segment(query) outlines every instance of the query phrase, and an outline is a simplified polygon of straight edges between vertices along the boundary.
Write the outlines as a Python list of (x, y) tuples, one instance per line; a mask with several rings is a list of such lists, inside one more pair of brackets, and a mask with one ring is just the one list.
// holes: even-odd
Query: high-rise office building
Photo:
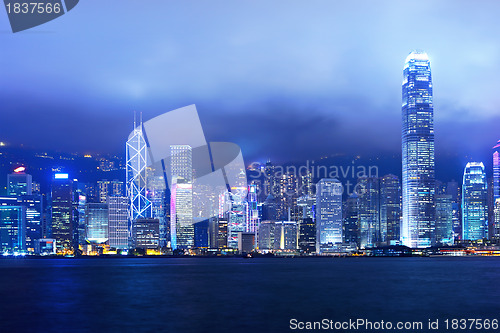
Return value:
[(275, 225), (275, 221), (264, 220), (260, 223), (258, 231), (257, 242), (257, 246), (259, 250), (271, 250), (274, 248), (275, 236), (274, 238)]
[(494, 198), (495, 200), (499, 198), (500, 198), (500, 139), (493, 148), (493, 190)]
[(434, 205), (435, 187), (434, 135), (433, 116), (432, 83), (430, 62), (426, 52), (413, 51), (407, 56), (403, 72), (402, 95), (402, 116), (403, 120), (402, 133), (402, 171), (403, 179), (402, 184), (403, 216), (401, 238), (403, 244), (410, 247), (419, 248), (431, 246), (435, 241), (435, 209)]
[(494, 219), (495, 223), (493, 225), (493, 233), (492, 239), (498, 243), (500, 243), (500, 222), (499, 224), (500, 218), (500, 198), (499, 198), (495, 200), (494, 213)]
[(298, 224), (299, 232), (298, 247), (301, 252), (306, 253), (316, 253), (316, 226), (314, 216), (315, 218), (315, 209), (316, 199), (311, 190), (302, 188), (302, 193), (305, 194), (297, 199), (297, 205), (299, 212), (299, 226)]
[(129, 138), (126, 144), (126, 171), (127, 195), (129, 199), (129, 229), (133, 226), (134, 220), (138, 218), (146, 218), (151, 217), (151, 202), (146, 198), (147, 190), (147, 177), (148, 155), (147, 144), (143, 132), (143, 127), (142, 120), (137, 127), (134, 118), (134, 129)]
[(462, 190), (462, 220), (463, 230), (462, 232), (464, 240), (477, 240), (487, 238), (488, 234), (487, 207), (487, 183), (485, 169), (483, 163), (473, 162), (468, 162), (465, 168), (464, 172)]
[(227, 226), (228, 228), (227, 218), (219, 217), (217, 219), (217, 247), (218, 249), (222, 249), (227, 248)]
[(86, 234), (86, 240), (91, 243), (99, 244), (103, 244), (108, 241), (108, 207), (107, 203), (87, 203), (85, 208)]
[(259, 220), (259, 216), (257, 196), (257, 186), (252, 184), (253, 185), (249, 185), (248, 190), (247, 210), (246, 214), (247, 218), (246, 227), (246, 232), (255, 233), (258, 229)]
[(194, 229), (194, 247), (199, 248), (209, 248), (210, 246), (210, 220), (208, 219), (196, 223), (193, 225)]
[[(500, 139), (493, 148), (493, 204), (496, 209), (497, 201), (500, 198)], [(498, 241), (500, 240), (500, 219), (498, 214), (494, 213), (493, 216), (492, 226), (492, 230), (491, 234), (492, 238)]]
[(344, 224), (343, 229), (344, 243), (349, 244), (355, 247), (360, 247), (359, 209), (359, 201), (357, 193), (352, 193), (347, 199), (344, 204), (343, 214), (343, 218)]
[(240, 188), (233, 188), (230, 193), (230, 197), (231, 207), (228, 213), (228, 248), (237, 249), (239, 243), (238, 236), (240, 232), (245, 232), (246, 228), (246, 223), (247, 219), (246, 214), (247, 210), (246, 193), (246, 189)]
[(169, 203), (167, 199), (166, 190), (166, 182), (164, 176), (158, 176), (154, 175), (148, 177), (148, 192), (147, 199), (151, 202), (152, 208), (152, 217), (159, 220), (160, 228), (160, 246), (163, 247), (167, 246), (167, 243), (170, 239), (169, 231), (170, 229), (168, 222)]
[(41, 195), (23, 195), (17, 198), (19, 204), (24, 206), (26, 210), (26, 249), (30, 252), (35, 252), (35, 247), (36, 241), (42, 238), (42, 228), (43, 206), (43, 201)]
[(51, 228), (52, 232), (52, 236), (56, 241), (57, 251), (60, 253), (72, 253), (75, 249), (75, 237), (77, 230), (74, 219), (73, 204), (73, 182), (66, 173), (55, 173), (53, 179), (51, 189), (51, 210), (52, 224)]
[(435, 196), (436, 215), (436, 241), (441, 244), (454, 245), (453, 217), (452, 195), (443, 194), (439, 194)]
[(381, 239), (380, 216), (380, 188), (379, 179), (375, 177), (363, 177), (358, 179), (357, 190), (358, 199), (359, 219), (360, 245), (361, 248), (368, 248), (378, 246)]
[(322, 179), (317, 183), (316, 198), (316, 215), (317, 241), (316, 251), (319, 253), (335, 248), (335, 244), (342, 243), (342, 193), (343, 189), (340, 181), (336, 179)]
[(192, 155), (192, 148), (188, 145), (171, 145), (171, 163), (170, 167), (171, 173), (171, 198), (170, 211), (171, 219), (170, 223), (171, 245), (173, 249), (188, 249), (194, 247), (193, 193), (193, 178)]
[(312, 217), (306, 217), (301, 220), (299, 226), (299, 230), (298, 247), (301, 252), (306, 253), (316, 253), (316, 225)]
[(0, 197), (0, 252), (4, 253), (5, 252), (9, 253), (18, 252), (26, 250), (26, 207), (18, 202), (16, 197), (9, 196), (9, 197)]
[(401, 185), (397, 176), (390, 174), (381, 178), (380, 183), (380, 230), (381, 242), (387, 245), (394, 245), (400, 241), (401, 210)]
[(457, 181), (453, 180), (448, 182), (446, 186), (446, 194), (451, 195), (452, 205), (452, 213), (454, 240), (458, 240), (462, 238), (462, 229), (461, 206), (461, 192), (460, 187)]
[(129, 246), (128, 221), (127, 206), (128, 208), (128, 198), (121, 196), (113, 196), (108, 198), (108, 240), (110, 248), (123, 249), (127, 249)]
[(12, 174), (7, 175), (7, 195), (11, 196), (32, 195), (32, 176), (25, 173), (25, 167), (17, 167)]
[(87, 230), (86, 221), (86, 214), (87, 200), (87, 196), (83, 194), (79, 187), (76, 194), (78, 197), (78, 204), (76, 209), (77, 213), (77, 217), (74, 218), (77, 223), (78, 233), (78, 241), (79, 247), (83, 245), (87, 244), (87, 239), (86, 228)]

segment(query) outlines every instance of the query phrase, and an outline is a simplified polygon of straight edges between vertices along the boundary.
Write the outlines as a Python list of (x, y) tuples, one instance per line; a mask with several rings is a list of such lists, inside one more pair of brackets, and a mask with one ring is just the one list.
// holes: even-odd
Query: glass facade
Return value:
[(171, 155), (170, 166), (172, 183), (171, 194), (171, 204), (170, 208), (171, 216), (171, 245), (173, 249), (186, 249), (194, 247), (193, 202), (193, 177), (192, 154), (192, 148), (188, 145), (173, 145), (170, 147)]
[(488, 234), (488, 225), (487, 218), (488, 214), (487, 203), (487, 182), (486, 175), (483, 163), (471, 162), (466, 165), (464, 172), (462, 191), (462, 208), (463, 240), (477, 240), (487, 238)]
[(89, 242), (98, 244), (102, 244), (108, 240), (108, 205), (105, 203), (87, 203), (85, 211), (86, 229), (86, 238)]
[(400, 240), (401, 210), (401, 187), (399, 179), (397, 176), (390, 174), (381, 178), (380, 189), (381, 211), (380, 209), (381, 231), (381, 242), (388, 245), (394, 245)]
[[(500, 139), (493, 148), (493, 202), (496, 207), (497, 202), (500, 198)], [(495, 213), (493, 216), (492, 227), (493, 225), (492, 232), (492, 238), (496, 240), (500, 240), (500, 215)]]
[(74, 237), (75, 231), (73, 205), (73, 181), (67, 178), (67, 176), (58, 178), (56, 174), (53, 180), (51, 196), (52, 200), (52, 236), (56, 241), (57, 251), (62, 253), (67, 251), (72, 252), (74, 249), (75, 241)]
[(26, 211), (24, 206), (8, 205), (0, 205), (0, 252), (4, 253), (5, 252), (24, 251), (26, 249), (25, 244), (26, 216)]
[(380, 196), (379, 179), (375, 177), (365, 177), (359, 179), (357, 187), (358, 197), (360, 236), (360, 248), (368, 248), (377, 246), (380, 242), (381, 237), (380, 218)]
[(435, 241), (435, 209), (434, 205), (435, 189), (434, 133), (433, 122), (433, 113), (432, 86), (430, 63), (427, 53), (416, 51), (410, 53), (406, 60), (403, 73), (402, 96), (402, 176), (403, 218), (401, 234), (402, 244), (414, 248), (431, 246)]
[(331, 248), (334, 244), (342, 243), (343, 239), (342, 210), (342, 185), (340, 181), (336, 179), (322, 179), (317, 183), (316, 198), (316, 213), (317, 245), (316, 249), (320, 254), (325, 249)]
[(436, 204), (436, 239), (438, 243), (452, 245), (454, 244), (453, 216), (452, 196), (453, 195), (441, 194), (435, 196)]
[(108, 198), (108, 230), (109, 246), (113, 248), (120, 249), (127, 249), (129, 244), (128, 243), (128, 216), (127, 212), (128, 202), (128, 198), (120, 196), (113, 196)]

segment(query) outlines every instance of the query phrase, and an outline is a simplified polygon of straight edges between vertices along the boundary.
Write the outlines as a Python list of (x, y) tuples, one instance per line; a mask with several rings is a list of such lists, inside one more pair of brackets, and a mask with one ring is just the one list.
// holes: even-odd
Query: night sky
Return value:
[(279, 161), (300, 160), (335, 154), (382, 156), (400, 153), (402, 68), (407, 54), (414, 49), (426, 50), (431, 60), (434, 88), (436, 154), (455, 154), (466, 160), (490, 160), (490, 149), (500, 137), (500, 26), (498, 1), (377, 1), (287, 0), (259, 1), (255, 0), (223, 1), (108, 0), (104, 1), (83, 1), (69, 13), (49, 23), (25, 32), (11, 34), (4, 8), (0, 10), (0, 140), (36, 148), (80, 152), (123, 153), (125, 140), (132, 128), (133, 110), (141, 111), (145, 120), (170, 110), (196, 103), (208, 141), (230, 141), (239, 144), (247, 161), (271, 158)]

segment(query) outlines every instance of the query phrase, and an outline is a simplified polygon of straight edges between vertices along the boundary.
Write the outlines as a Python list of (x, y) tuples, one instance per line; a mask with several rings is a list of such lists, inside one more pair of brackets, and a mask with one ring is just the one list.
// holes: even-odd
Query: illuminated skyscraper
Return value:
[(73, 201), (73, 181), (69, 179), (68, 174), (60, 173), (56, 173), (53, 178), (51, 195), (52, 201), (52, 236), (56, 241), (57, 251), (61, 253), (70, 253), (74, 251), (77, 240), (75, 240), (75, 234), (77, 234), (77, 227), (74, 220)]
[(400, 240), (401, 210), (401, 185), (397, 176), (390, 174), (381, 178), (380, 185), (380, 220), (381, 230), (380, 234), (382, 243), (389, 245), (393, 245)]
[(377, 246), (379, 244), (381, 236), (380, 219), (380, 192), (379, 179), (375, 177), (363, 177), (358, 180), (358, 186), (357, 184), (358, 192), (359, 224), (360, 244), (361, 248), (368, 248)]
[(42, 226), (43, 204), (43, 200), (41, 195), (24, 195), (18, 198), (18, 203), (26, 207), (26, 249), (30, 252), (34, 252), (35, 246), (36, 241), (42, 238)]
[(254, 233), (258, 230), (259, 220), (259, 215), (257, 199), (257, 186), (252, 184), (253, 185), (249, 185), (248, 193), (247, 212), (246, 214), (247, 218), (246, 228), (246, 232)]
[(170, 209), (171, 217), (171, 225), (170, 229), (171, 237), (171, 247), (174, 249), (186, 249), (194, 247), (194, 232), (193, 209), (193, 178), (192, 155), (192, 148), (188, 145), (171, 145), (171, 178), (172, 182), (171, 195), (171, 205)]
[(402, 244), (413, 248), (431, 246), (435, 241), (435, 210), (434, 206), (435, 186), (434, 138), (432, 87), (430, 60), (425, 52), (413, 51), (407, 56), (403, 72), (404, 76), (402, 86), (402, 172), (403, 220), (401, 234)]
[(486, 238), (488, 235), (487, 206), (487, 184), (486, 175), (483, 163), (469, 162), (466, 166), (464, 171), (462, 191), (462, 213), (463, 235), (463, 240), (476, 240)]
[(342, 243), (342, 185), (338, 179), (322, 179), (317, 183), (316, 198), (316, 215), (317, 241), (316, 251), (320, 253), (334, 248), (336, 244)]
[(500, 223), (497, 221), (500, 221), (500, 198), (495, 200), (494, 209), (494, 218), (495, 222), (493, 225), (493, 240), (497, 241), (495, 242), (500, 242)]
[(359, 219), (359, 199), (356, 193), (352, 193), (347, 199), (344, 204), (343, 215), (343, 219), (344, 223), (343, 230), (344, 242), (351, 245), (360, 248)]
[(462, 238), (462, 228), (461, 207), (461, 192), (459, 184), (455, 180), (449, 181), (446, 186), (446, 190), (445, 192), (447, 195), (451, 195), (452, 201), (452, 209), (453, 231), (453, 238), (458, 240)]
[(86, 234), (86, 240), (92, 243), (101, 244), (105, 243), (108, 239), (108, 205), (105, 203), (87, 203), (85, 208)]
[(495, 200), (499, 198), (500, 198), (500, 139), (495, 146), (493, 148), (493, 192), (494, 198)]
[(22, 251), (26, 249), (26, 243), (25, 239), (26, 231), (26, 207), (20, 204), (15, 197), (10, 196), (8, 197), (0, 197), (0, 253)]
[(443, 194), (435, 195), (436, 207), (436, 240), (438, 243), (452, 245), (454, 242), (453, 219), (452, 195)]
[(113, 248), (120, 249), (128, 249), (128, 216), (127, 212), (128, 202), (128, 197), (112, 196), (108, 198), (108, 228), (109, 246)]
[(231, 204), (231, 208), (228, 213), (228, 248), (237, 249), (239, 241), (238, 239), (239, 233), (245, 232), (246, 228), (246, 224), (247, 218), (246, 216), (247, 206), (246, 198), (247, 192), (245, 188), (234, 187), (229, 194)]
[(127, 188), (127, 195), (129, 199), (129, 229), (130, 231), (134, 220), (138, 218), (146, 218), (151, 217), (151, 204), (146, 196), (147, 188), (146, 170), (148, 163), (148, 150), (144, 135), (143, 134), (143, 127), (142, 120), (137, 127), (134, 118), (134, 130), (130, 135), (126, 145), (126, 166)]
[[(500, 139), (493, 148), (493, 202), (496, 210), (497, 203), (500, 198)], [(500, 240), (500, 215), (495, 212), (493, 215), (494, 218), (492, 222), (492, 238), (496, 240)]]

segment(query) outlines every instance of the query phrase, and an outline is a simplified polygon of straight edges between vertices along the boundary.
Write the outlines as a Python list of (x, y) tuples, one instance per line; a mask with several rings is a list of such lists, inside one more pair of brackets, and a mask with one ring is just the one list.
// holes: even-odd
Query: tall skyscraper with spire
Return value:
[(146, 170), (148, 163), (148, 152), (147, 144), (143, 132), (142, 115), (138, 127), (134, 115), (134, 130), (130, 135), (126, 145), (126, 168), (127, 190), (127, 195), (129, 199), (129, 231), (132, 231), (132, 225), (137, 218), (149, 218), (152, 214), (152, 209), (151, 202), (146, 198), (147, 186), (147, 175)]
[(406, 59), (403, 72), (402, 95), (402, 167), (403, 221), (401, 233), (401, 240), (404, 245), (415, 248), (431, 246), (435, 241), (435, 209), (434, 205), (435, 193), (434, 129), (433, 124), (433, 113), (432, 86), (430, 62), (426, 52), (412, 51)]

